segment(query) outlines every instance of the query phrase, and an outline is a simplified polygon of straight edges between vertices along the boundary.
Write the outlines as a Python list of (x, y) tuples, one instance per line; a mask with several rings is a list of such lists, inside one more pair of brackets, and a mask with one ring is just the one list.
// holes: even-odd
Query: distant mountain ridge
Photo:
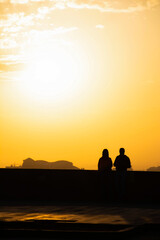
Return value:
[(72, 164), (74, 163), (65, 160), (61, 160), (53, 162), (49, 162), (44, 160), (35, 160), (31, 158), (26, 158), (28, 159), (23, 160), (22, 168), (37, 169), (35, 168), (42, 169), (74, 169), (76, 170), (80, 169)]

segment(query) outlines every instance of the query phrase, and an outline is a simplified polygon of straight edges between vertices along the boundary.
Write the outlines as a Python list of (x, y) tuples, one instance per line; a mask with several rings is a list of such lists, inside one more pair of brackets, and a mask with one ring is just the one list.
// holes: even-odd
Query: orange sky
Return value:
[(120, 147), (124, 147), (130, 159), (134, 170), (145, 170), (151, 166), (160, 166), (160, 160), (160, 43), (160, 0), (138, 0), (134, 1), (124, 0), (119, 1), (59, 0), (36, 1), (32, 0), (0, 0), (0, 99), (1, 103), (0, 114), (0, 137), (1, 141), (0, 154), (0, 168), (12, 164), (21, 165), (23, 160), (28, 157), (35, 159), (51, 161), (62, 160), (72, 161), (76, 167), (88, 169), (97, 169), (97, 164), (103, 148), (107, 148), (113, 161), (118, 153)]

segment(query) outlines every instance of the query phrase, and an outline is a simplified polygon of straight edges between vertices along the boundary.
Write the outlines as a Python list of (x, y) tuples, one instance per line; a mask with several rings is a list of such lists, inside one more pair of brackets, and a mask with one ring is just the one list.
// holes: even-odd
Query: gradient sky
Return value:
[(30, 157), (36, 160), (45, 160), (49, 161), (64, 160), (72, 161), (76, 167), (88, 169), (97, 169), (97, 164), (103, 149), (107, 147), (113, 162), (118, 152), (120, 147), (124, 147), (130, 159), (134, 170), (145, 170), (151, 166), (160, 166), (160, 0), (121, 0), (117, 1), (101, 0), (9, 0), (0, 0), (0, 100), (1, 104), (0, 113), (0, 168), (12, 164), (21, 165), (23, 160)]

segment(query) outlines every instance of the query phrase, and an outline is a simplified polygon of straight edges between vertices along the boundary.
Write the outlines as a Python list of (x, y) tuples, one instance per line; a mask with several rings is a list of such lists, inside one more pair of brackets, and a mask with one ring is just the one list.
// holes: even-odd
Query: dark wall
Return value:
[[(116, 189), (115, 185), (116, 173), (114, 170), (110, 175), (105, 174), (103, 175), (97, 171), (93, 170), (60, 170), (26, 169), (0, 169), (0, 200), (33, 201), (42, 201), (40, 200), (51, 201), (97, 201), (107, 199), (113, 200), (113, 201), (117, 199)], [(127, 172), (127, 178), (126, 199), (129, 201), (156, 202), (160, 202), (160, 172), (137, 172)]]

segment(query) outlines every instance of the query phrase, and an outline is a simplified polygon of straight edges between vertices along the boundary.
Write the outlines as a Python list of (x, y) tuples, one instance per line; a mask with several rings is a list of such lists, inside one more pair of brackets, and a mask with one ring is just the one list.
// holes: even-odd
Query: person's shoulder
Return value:
[(114, 163), (114, 164), (118, 164), (117, 163), (119, 160), (119, 156), (120, 155), (116, 156)]
[(125, 154), (125, 158), (129, 160), (130, 160), (128, 156), (126, 155)]

